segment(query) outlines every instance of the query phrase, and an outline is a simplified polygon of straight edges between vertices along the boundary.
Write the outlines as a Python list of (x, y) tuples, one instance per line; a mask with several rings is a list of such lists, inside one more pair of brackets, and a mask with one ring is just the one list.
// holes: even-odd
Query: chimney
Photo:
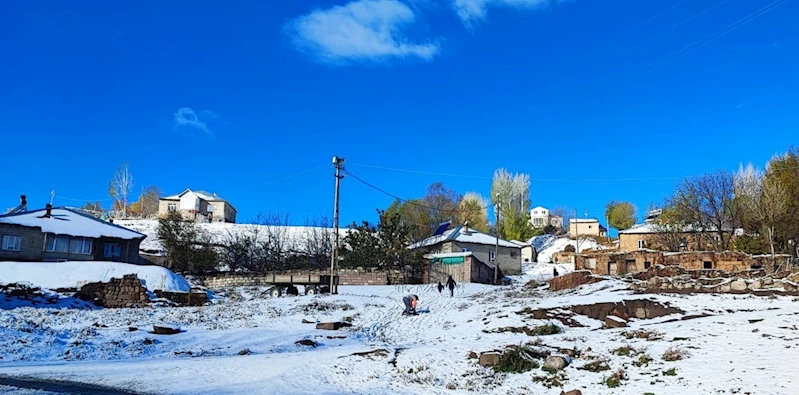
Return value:
[(50, 218), (52, 214), (52, 205), (48, 203), (45, 208), (46, 210), (46, 212), (44, 216), (46, 218)]
[(27, 211), (27, 204), (26, 195), (22, 194), (20, 197), (20, 203), (19, 210), (23, 212)]
[(462, 233), (466, 235), (467, 235), (471, 234), (469, 229), (468, 226), (468, 221), (466, 221), (463, 226)]

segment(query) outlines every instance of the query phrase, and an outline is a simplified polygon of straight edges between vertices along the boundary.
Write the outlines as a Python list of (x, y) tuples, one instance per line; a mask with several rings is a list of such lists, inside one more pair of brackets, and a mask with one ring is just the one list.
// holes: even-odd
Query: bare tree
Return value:
[(127, 214), (128, 197), (132, 191), (134, 184), (134, 179), (130, 169), (129, 163), (125, 162), (116, 170), (110, 183), (109, 194), (115, 200), (114, 204), (118, 210), (122, 211), (123, 218)]
[(470, 228), (476, 229), (482, 232), (487, 232), (489, 229), (489, 224), (487, 206), (488, 208), (488, 200), (478, 193), (476, 192), (468, 192), (460, 199), (459, 208), (462, 222), (468, 222)]
[(264, 270), (283, 270), (288, 268), (287, 265), (288, 259), (294, 248), (292, 236), (289, 227), (289, 215), (276, 212), (267, 215), (262, 219), (261, 223), (263, 227), (264, 236), (259, 243), (264, 255)]
[(680, 223), (688, 224), (698, 239), (698, 245), (702, 245), (700, 238), (701, 233), (709, 232), (715, 234), (708, 241), (716, 251), (726, 251), (730, 247), (734, 228), (735, 210), (736, 212), (734, 178), (731, 173), (723, 171), (713, 173), (685, 180), (677, 186), (674, 196), (669, 200), (669, 205), (676, 210)]
[(328, 218), (323, 216), (322, 217), (306, 218), (305, 225), (302, 231), (298, 236), (295, 253), (295, 266), (306, 268), (323, 268), (329, 266), (333, 247), (333, 231), (331, 228), (332, 221)]
[(570, 220), (574, 218), (575, 214), (574, 211), (563, 207), (558, 207), (551, 211), (550, 214), (555, 217), (559, 217), (562, 218), (562, 222), (560, 231), (568, 230), (568, 225)]
[(744, 206), (745, 211), (761, 226), (762, 232), (766, 237), (769, 244), (773, 263), (776, 258), (775, 246), (777, 229), (779, 225), (789, 213), (789, 197), (787, 188), (783, 185), (779, 179), (766, 180), (762, 172), (755, 170), (750, 163), (746, 169), (742, 168), (736, 176), (736, 191)]

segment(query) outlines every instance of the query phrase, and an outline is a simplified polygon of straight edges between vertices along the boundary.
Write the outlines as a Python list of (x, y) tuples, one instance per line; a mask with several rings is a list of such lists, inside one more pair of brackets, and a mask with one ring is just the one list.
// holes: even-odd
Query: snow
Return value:
[[(291, 243), (300, 244), (307, 237), (315, 232), (325, 232), (332, 237), (334, 231), (333, 228), (327, 228), (307, 226), (280, 226), (282, 227), (248, 224), (220, 223), (198, 223), (197, 226), (211, 236), (212, 242), (217, 243), (222, 243), (231, 235), (241, 234), (244, 232), (249, 232), (254, 228), (259, 229), (259, 236), (265, 240), (267, 236), (267, 228), (280, 228), (284, 233)], [(141, 242), (140, 249), (143, 251), (148, 251), (159, 252), (163, 251), (163, 247), (157, 234), (158, 220), (117, 220), (117, 223), (141, 233), (148, 237)], [(344, 237), (348, 233), (349, 229), (340, 229), (340, 237)]]
[[(558, 252), (562, 252), (568, 244), (577, 248), (577, 241), (572, 239), (567, 236), (545, 235), (542, 235), (531, 238), (530, 242), (538, 253), (537, 258), (537, 262), (551, 262), (551, 256)], [(591, 238), (580, 238), (579, 247), (579, 252), (586, 250), (599, 249), (604, 248), (595, 240)]]
[(76, 288), (88, 282), (107, 282), (112, 278), (121, 278), (127, 274), (136, 274), (138, 278), (145, 281), (146, 287), (150, 290), (157, 290), (186, 292), (190, 291), (190, 285), (184, 278), (163, 267), (136, 265), (118, 262), (100, 261), (35, 262), (24, 262), (2, 261), (0, 265), (0, 283), (28, 283), (35, 286), (49, 289), (70, 288)]
[(40, 227), (44, 233), (52, 233), (62, 235), (96, 238), (105, 237), (124, 239), (141, 239), (143, 235), (129, 229), (89, 217), (68, 209), (60, 208), (53, 208), (49, 218), (43, 217), (46, 213), (45, 209), (4, 216), (0, 216), (0, 223), (20, 225), (30, 227)]
[[(341, 286), (339, 295), (260, 298), (261, 288), (232, 291), (217, 304), (203, 307), (122, 309), (56, 309), (27, 307), (0, 311), (0, 375), (68, 380), (119, 387), (130, 391), (176, 394), (248, 394), (252, 393), (297, 394), (531, 394), (556, 395), (576, 388), (594, 395), (641, 394), (724, 394), (745, 393), (789, 395), (799, 393), (796, 364), (784, 363), (799, 358), (799, 330), (796, 326), (796, 307), (791, 297), (759, 297), (752, 295), (634, 295), (622, 281), (610, 280), (556, 293), (523, 288), (530, 275), (517, 276), (515, 285), (499, 287), (476, 284), (459, 284), (454, 298), (430, 285), (365, 286)], [(572, 305), (646, 298), (686, 310), (687, 315), (712, 314), (708, 317), (681, 321), (679, 314), (646, 320), (631, 319), (625, 329), (602, 329), (603, 323), (586, 317), (574, 316), (584, 327), (564, 327), (563, 334), (535, 337), (510, 332), (494, 333), (496, 328), (543, 325), (550, 322), (515, 313), (525, 308), (565, 308)], [(547, 388), (532, 381), (532, 377), (548, 375), (540, 370), (517, 374), (497, 374), (467, 358), (468, 351), (494, 350), (508, 344), (521, 344), (538, 339), (544, 346), (574, 348), (607, 361), (612, 371), (595, 373), (577, 369), (592, 360), (578, 356), (562, 371), (566, 378), (564, 387)], [(613, 355), (610, 351), (625, 344), (644, 351), (654, 360), (645, 366), (634, 366), (632, 357)], [(418, 294), (424, 313), (406, 318), (401, 315), (403, 295)], [(323, 331), (301, 321), (339, 321), (349, 317), (354, 327), (336, 331)], [(146, 332), (150, 324), (170, 321), (185, 331), (177, 335), (159, 336)], [(662, 340), (651, 341), (623, 336), (626, 330), (654, 330), (662, 333)], [(601, 384), (605, 376), (622, 367), (628, 376), (617, 389)], [(682, 360), (667, 363), (660, 356), (673, 346), (690, 354)], [(355, 354), (385, 348), (386, 355), (355, 356)], [(318, 347), (299, 346), (294, 343), (307, 338), (318, 343)], [(676, 368), (676, 377), (661, 374), (669, 368)]]

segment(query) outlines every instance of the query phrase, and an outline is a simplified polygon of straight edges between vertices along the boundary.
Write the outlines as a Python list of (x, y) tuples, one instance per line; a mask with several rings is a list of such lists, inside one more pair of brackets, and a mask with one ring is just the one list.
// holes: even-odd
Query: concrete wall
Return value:
[(10, 251), (0, 250), (0, 260), (25, 261), (40, 261), (42, 258), (42, 253), (44, 245), (44, 235), (39, 228), (33, 228), (7, 224), (0, 224), (0, 241), (2, 241), (2, 235), (11, 235), (21, 237), (20, 246), (20, 251)]
[(208, 202), (213, 208), (213, 222), (219, 222), (236, 223), (236, 212), (231, 205), (226, 202), (221, 201)]
[[(497, 261), (499, 268), (506, 275), (516, 275), (521, 274), (521, 247), (506, 247), (500, 246), (498, 250), (499, 254)], [(450, 244), (449, 249), (441, 252), (460, 252), (465, 248), (472, 252), (475, 257), (482, 262), (491, 263), (489, 253), (495, 250), (495, 246), (491, 245), (464, 243), (451, 241), (443, 244), (445, 245)]]
[(600, 231), (599, 227), (600, 225), (598, 221), (594, 221), (590, 222), (569, 222), (569, 236), (574, 237), (578, 235), (591, 235), (598, 236), (600, 235)]

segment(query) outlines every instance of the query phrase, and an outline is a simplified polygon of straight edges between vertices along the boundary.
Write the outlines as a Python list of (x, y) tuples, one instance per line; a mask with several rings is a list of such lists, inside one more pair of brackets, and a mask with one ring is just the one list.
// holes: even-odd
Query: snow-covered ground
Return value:
[(148, 290), (181, 291), (187, 293), (190, 289), (190, 285), (184, 278), (163, 267), (136, 265), (118, 262), (100, 261), (35, 262), (24, 262), (0, 261), (0, 284), (19, 283), (27, 283), (35, 286), (49, 289), (70, 288), (78, 288), (88, 282), (107, 282), (112, 278), (121, 278), (127, 274), (136, 274), (140, 280), (145, 280)]
[(567, 236), (545, 235), (540, 235), (532, 238), (529, 242), (538, 252), (537, 262), (546, 263), (551, 262), (551, 256), (556, 253), (564, 250), (568, 244), (580, 249), (578, 252), (591, 249), (602, 249), (603, 247), (593, 239), (589, 238), (580, 238), (578, 247), (578, 241), (571, 239)]
[[(268, 232), (279, 228), (280, 234), (285, 236), (291, 243), (300, 244), (309, 239), (314, 240), (326, 234), (332, 237), (334, 230), (329, 228), (306, 226), (286, 226), (282, 227), (248, 224), (218, 223), (197, 223), (198, 227), (209, 234), (214, 243), (223, 243), (229, 236), (244, 232), (252, 233), (253, 229), (258, 229), (261, 238), (268, 238)], [(163, 247), (157, 234), (158, 220), (115, 220), (116, 224), (143, 234), (147, 236), (142, 242), (140, 248), (145, 251), (162, 251)], [(347, 234), (348, 229), (342, 228), (339, 233), (342, 237)]]
[[(238, 289), (222, 296), (216, 304), (207, 307), (120, 309), (58, 309), (26, 307), (0, 311), (0, 375), (77, 381), (123, 388), (131, 391), (176, 394), (559, 394), (562, 390), (581, 389), (584, 394), (799, 394), (799, 369), (794, 362), (799, 356), (799, 308), (792, 297), (759, 297), (748, 295), (633, 295), (622, 282), (611, 280), (555, 294), (542, 289), (525, 289), (523, 284), (537, 276), (545, 276), (552, 265), (533, 265), (510, 286), (499, 287), (471, 284), (457, 287), (455, 297), (440, 293), (431, 286), (342, 286), (339, 295), (268, 298), (261, 295), (262, 289)], [(630, 328), (662, 332), (662, 340), (626, 339), (623, 329), (600, 329), (603, 323), (583, 316), (574, 317), (587, 327), (566, 327), (558, 321), (537, 320), (518, 312), (525, 308), (561, 308), (572, 305), (643, 298), (670, 304), (692, 315), (709, 314), (705, 317), (681, 321), (679, 315), (630, 322)], [(563, 387), (546, 388), (532, 379), (550, 375), (538, 369), (518, 374), (496, 373), (467, 358), (468, 353), (497, 349), (510, 344), (520, 344), (538, 340), (545, 346), (575, 348), (584, 353), (562, 372)], [(551, 322), (564, 328), (561, 334), (537, 337), (512, 332), (494, 333), (497, 328), (541, 325)], [(633, 357), (613, 355), (610, 351), (626, 344), (643, 351), (654, 359), (646, 365), (635, 366)], [(410, 293), (419, 294), (421, 315), (401, 316), (401, 297)], [(318, 330), (302, 321), (350, 320), (354, 327), (335, 331)], [(157, 322), (179, 325), (184, 332), (167, 337), (148, 333)], [(595, 373), (577, 369), (590, 361), (589, 357), (606, 359), (613, 370)], [(601, 383), (604, 378), (617, 369), (625, 369), (627, 378), (615, 389)], [(670, 363), (660, 357), (672, 346), (691, 355)], [(297, 340), (315, 340), (317, 347), (296, 345)], [(365, 356), (353, 354), (385, 349)], [(675, 376), (663, 374), (673, 367)]]

